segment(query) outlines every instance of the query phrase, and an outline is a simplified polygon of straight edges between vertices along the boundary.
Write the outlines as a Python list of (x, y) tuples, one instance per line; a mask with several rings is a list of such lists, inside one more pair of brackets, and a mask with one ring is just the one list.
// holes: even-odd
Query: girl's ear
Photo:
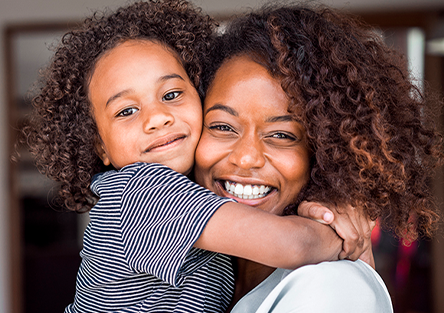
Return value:
[(103, 146), (103, 144), (101, 140), (99, 139), (97, 139), (95, 145), (96, 152), (99, 157), (102, 161), (105, 166), (109, 166), (111, 163)]

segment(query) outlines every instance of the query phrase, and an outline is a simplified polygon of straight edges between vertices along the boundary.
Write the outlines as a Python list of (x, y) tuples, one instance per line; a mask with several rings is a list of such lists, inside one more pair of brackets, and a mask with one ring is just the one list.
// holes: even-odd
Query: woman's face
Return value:
[(285, 207), (292, 203), (309, 178), (309, 150), (307, 145), (304, 127), (287, 111), (289, 101), (278, 80), (270, 76), (266, 69), (246, 56), (239, 56), (231, 59), (223, 64), (216, 74), (213, 82), (208, 91), (204, 106), (204, 129), (196, 153), (195, 175), (197, 182), (219, 195), (233, 198), (240, 202), (280, 215)]

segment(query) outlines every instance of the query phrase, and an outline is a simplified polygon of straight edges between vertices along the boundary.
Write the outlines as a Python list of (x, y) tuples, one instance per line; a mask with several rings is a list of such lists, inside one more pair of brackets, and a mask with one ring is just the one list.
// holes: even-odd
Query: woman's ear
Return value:
[(111, 163), (103, 146), (101, 139), (97, 139), (95, 145), (96, 152), (99, 157), (102, 161), (105, 166), (109, 166)]

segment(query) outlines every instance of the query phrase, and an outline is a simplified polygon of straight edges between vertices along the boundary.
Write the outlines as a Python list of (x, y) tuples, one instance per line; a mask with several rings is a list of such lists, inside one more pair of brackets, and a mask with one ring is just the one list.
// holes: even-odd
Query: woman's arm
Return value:
[(292, 269), (308, 264), (331, 260), (337, 260), (342, 248), (342, 240), (335, 233), (332, 228), (312, 220), (296, 216), (278, 216), (255, 208), (232, 202), (223, 204), (209, 220), (202, 233), (194, 246), (203, 249), (249, 259), (269, 266)]

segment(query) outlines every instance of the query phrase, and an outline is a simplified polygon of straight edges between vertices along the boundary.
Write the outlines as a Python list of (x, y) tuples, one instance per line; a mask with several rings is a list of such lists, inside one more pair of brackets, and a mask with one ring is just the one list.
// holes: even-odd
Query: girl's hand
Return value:
[(359, 258), (374, 268), (375, 267), (371, 242), (371, 233), (376, 224), (376, 222), (369, 219), (363, 210), (355, 208), (351, 206), (337, 207), (332, 205), (328, 207), (320, 203), (303, 201), (298, 208), (298, 215), (312, 219), (322, 223), (330, 225), (343, 240), (343, 248), (339, 256), (340, 259), (346, 259), (355, 260)]

